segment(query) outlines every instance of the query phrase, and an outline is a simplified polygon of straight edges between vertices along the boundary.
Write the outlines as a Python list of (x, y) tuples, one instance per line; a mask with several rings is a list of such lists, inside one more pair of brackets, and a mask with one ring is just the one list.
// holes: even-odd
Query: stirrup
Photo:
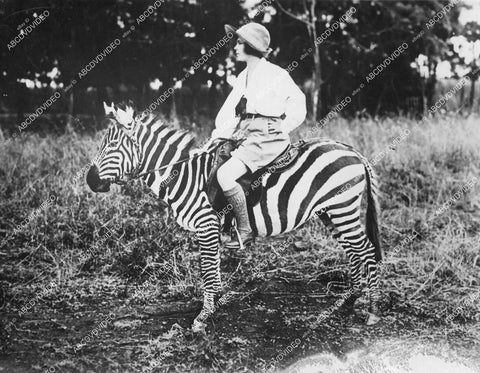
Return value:
[(225, 248), (232, 249), (237, 249), (242, 250), (247, 246), (248, 246), (253, 243), (255, 238), (252, 231), (248, 232), (246, 237), (245, 240), (241, 240), (241, 236), (236, 226), (235, 226), (231, 228), (231, 236), (230, 241), (225, 242)]

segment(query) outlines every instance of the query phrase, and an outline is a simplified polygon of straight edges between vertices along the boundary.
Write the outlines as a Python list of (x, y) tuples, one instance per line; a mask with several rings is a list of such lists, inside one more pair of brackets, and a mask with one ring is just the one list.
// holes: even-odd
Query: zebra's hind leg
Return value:
[(368, 256), (366, 259), (365, 266), (367, 274), (368, 291), (369, 299), (369, 305), (368, 314), (366, 322), (367, 325), (374, 325), (380, 321), (379, 310), (380, 293), (379, 284), (379, 277), (378, 273), (379, 271), (378, 264), (375, 258), (375, 250), (372, 244), (369, 241)]
[(360, 223), (358, 209), (353, 209), (352, 211), (339, 213), (325, 212), (320, 216), (322, 220), (332, 232), (334, 236), (344, 249), (350, 261), (352, 281), (352, 287), (350, 290), (350, 294), (345, 301), (345, 306), (352, 307), (356, 299), (361, 295), (361, 282), (363, 274), (366, 273), (368, 290), (369, 308), (367, 314), (366, 325), (373, 325), (380, 321), (378, 306), (380, 298), (378, 270), (375, 248), (369, 239)]
[(353, 312), (354, 306), (356, 301), (361, 295), (362, 286), (361, 281), (363, 272), (360, 258), (352, 255), (348, 255), (350, 264), (351, 273), (352, 285), (344, 302), (344, 307), (348, 312)]
[(353, 239), (348, 236), (346, 240), (344, 235), (338, 239), (344, 248), (350, 258), (352, 277), (354, 285), (354, 292), (352, 295), (353, 303), (360, 294), (362, 274), (366, 273), (369, 305), (366, 321), (366, 325), (373, 325), (380, 321), (378, 304), (380, 299), (379, 280), (377, 270), (378, 266), (375, 257), (375, 250), (370, 241), (363, 231)]
[(317, 215), (332, 234), (347, 252), (350, 264), (351, 272), (351, 286), (347, 293), (342, 296), (342, 308), (348, 312), (353, 312), (355, 302), (361, 295), (362, 286), (361, 279), (362, 281), (363, 267), (360, 258), (354, 255), (350, 255), (348, 250), (350, 246), (346, 242), (342, 242), (339, 238), (340, 233), (332, 221), (329, 215), (326, 211), (322, 210), (316, 213)]

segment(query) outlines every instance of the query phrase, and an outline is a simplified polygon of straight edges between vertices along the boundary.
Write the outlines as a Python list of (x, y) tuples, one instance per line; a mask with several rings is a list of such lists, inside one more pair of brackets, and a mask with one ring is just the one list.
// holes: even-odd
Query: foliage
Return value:
[[(2, 47), (0, 54), (4, 67), (0, 76), (2, 110), (18, 112), (20, 121), (24, 112), (33, 111), (51, 95), (50, 83), (62, 84), (62, 97), (51, 110), (74, 115), (78, 113), (101, 113), (103, 100), (132, 99), (143, 109), (170, 87), (176, 87), (161, 109), (164, 113), (176, 115), (177, 106), (180, 114), (216, 113), (229, 87), (226, 79), (232, 70), (228, 46), (211, 55), (201, 67), (193, 69), (195, 63), (224, 36), (223, 24), (239, 25), (249, 21), (252, 15), (255, 21), (264, 22), (272, 34), (273, 61), (285, 68), (295, 59), (300, 65), (291, 74), (309, 96), (312, 77), (318, 74), (321, 103), (320, 114), (324, 114), (365, 81), (365, 76), (405, 41), (410, 47), (381, 74), (361, 91), (343, 113), (352, 114), (365, 110), (371, 113), (421, 111), (430, 104), (435, 90), (435, 68), (441, 59), (454, 59), (447, 39), (462, 32), (469, 34), (470, 28), (460, 31), (458, 21), (459, 5), (454, 7), (431, 28), (426, 23), (447, 4), (448, 0), (410, 1), (306, 1), (287, 0), (273, 1), (267, 9), (257, 2), (255, 17), (244, 2), (203, 0), (194, 1), (164, 0), (159, 7), (152, 8), (154, 2), (125, 0), (92, 2), (72, 0), (23, 0), (6, 2), (3, 12), (3, 24), (0, 31), (3, 40), (10, 41), (43, 11), (49, 11), (49, 17), (13, 48)], [(354, 15), (319, 45), (319, 61), (315, 62), (313, 53), (307, 52), (315, 45), (306, 23), (311, 22), (318, 36), (353, 6), (357, 9)], [(79, 73), (117, 37), (122, 43), (85, 75), (79, 78)], [(420, 53), (427, 56), (431, 76), (425, 80), (411, 65)], [(43, 98), (33, 95), (19, 79), (37, 80), (45, 86)], [(164, 84), (156, 92), (148, 85), (157, 78)], [(78, 81), (68, 93), (63, 91), (71, 84), (72, 79)], [(55, 67), (59, 70), (58, 76), (47, 75)], [(412, 39), (423, 30), (423, 34), (413, 43)], [(181, 88), (177, 84), (188, 73)]]

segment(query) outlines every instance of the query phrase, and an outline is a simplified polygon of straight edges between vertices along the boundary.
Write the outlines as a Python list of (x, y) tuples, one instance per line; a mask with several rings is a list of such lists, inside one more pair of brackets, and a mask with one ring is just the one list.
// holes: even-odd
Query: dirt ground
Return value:
[[(191, 333), (190, 326), (201, 304), (199, 299), (161, 297), (137, 303), (132, 297), (137, 287), (133, 284), (110, 277), (88, 277), (77, 279), (62, 291), (47, 297), (29, 312), (19, 318), (17, 313), (6, 314), (3, 323), (14, 321), (8, 334), (4, 331), (0, 361), (0, 372), (95, 372), (191, 371), (270, 372), (283, 369), (287, 371), (335, 372), (334, 367), (342, 364), (352, 372), (380, 372), (378, 356), (408, 357), (417, 354), (432, 356), (445, 361), (458, 361), (474, 370), (480, 368), (480, 332), (478, 323), (448, 323), (439, 317), (434, 304), (428, 310), (404, 301), (401, 295), (391, 292), (384, 299), (382, 305), (383, 320), (377, 326), (364, 325), (365, 304), (358, 304), (353, 315), (335, 311), (324, 321), (317, 320), (321, 312), (327, 310), (339, 297), (340, 293), (327, 292), (326, 281), (308, 281), (289, 277), (287, 273), (275, 271), (268, 279), (246, 283), (232, 281), (231, 287), (235, 289), (234, 298), (219, 310), (209, 322), (206, 335)], [(242, 264), (242, 254), (231, 258), (225, 258), (222, 269), (227, 271)], [(371, 370), (362, 370), (369, 359), (377, 363)]]

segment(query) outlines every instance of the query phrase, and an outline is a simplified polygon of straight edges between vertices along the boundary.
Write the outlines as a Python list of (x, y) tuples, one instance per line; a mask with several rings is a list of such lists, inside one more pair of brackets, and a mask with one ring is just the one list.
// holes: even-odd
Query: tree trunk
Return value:
[(472, 114), (474, 107), (473, 109), (474, 104), (475, 90), (476, 77), (472, 77), (471, 81), (470, 94), (469, 101), (470, 111)]
[(319, 46), (316, 42), (317, 36), (316, 26), (315, 22), (316, 22), (315, 10), (316, 0), (313, 0), (311, 4), (310, 13), (310, 25), (308, 26), (310, 35), (313, 40), (313, 49), (314, 69), (312, 73), (312, 116), (315, 121), (318, 119), (318, 112), (321, 105), (321, 86), (322, 82), (321, 77), (321, 66), (320, 51)]
[(426, 115), (428, 110), (428, 99), (426, 93), (425, 85), (426, 85), (424, 80), (421, 76), (420, 78), (420, 82), (422, 98), (423, 111), (423, 115)]
[(68, 102), (68, 113), (66, 127), (66, 133), (70, 134), (74, 132), (74, 128), (73, 124), (74, 120), (73, 113), (74, 115), (74, 91), (72, 87), (69, 91)]
[(380, 95), (379, 94), (377, 104), (374, 111), (374, 117), (378, 116), (379, 113), (382, 106), (383, 97), (384, 97), (386, 89), (386, 85), (383, 85), (382, 88)]
[(320, 63), (321, 65), (319, 50), (318, 46), (316, 44), (314, 52), (314, 69), (312, 73), (312, 116), (315, 121), (318, 119), (318, 113), (321, 109), (321, 68)]
[(460, 90), (460, 102), (459, 109), (460, 107), (460, 112), (463, 112), (463, 109), (465, 101), (465, 86), (462, 86)]
[(295, 15), (284, 8), (279, 1), (277, 3), (280, 9), (286, 14), (293, 18), (305, 23), (312, 47), (309, 49), (309, 53), (313, 53), (314, 65), (314, 69), (312, 72), (312, 83), (310, 91), (311, 92), (312, 114), (313, 119), (316, 120), (321, 98), (321, 85), (323, 82), (321, 78), (321, 64), (320, 51), (319, 47), (316, 43), (317, 36), (316, 27), (316, 20), (315, 9), (317, 0), (311, 0), (310, 9), (308, 9), (306, 1), (303, 1), (304, 10), (304, 14), (308, 14), (309, 18), (308, 21)]
[[(434, 97), (436, 90), (437, 77), (436, 76), (436, 70), (438, 63), (437, 61), (433, 60), (431, 63), (429, 62), (429, 72), (429, 76), (427, 77), (426, 86), (427, 106), (430, 107), (434, 104)], [(433, 57), (429, 57), (429, 61), (433, 59)]]
[(17, 117), (17, 125), (19, 125), (23, 122), (25, 118), (24, 114), (28, 105), (28, 100), (31, 96), (30, 92), (29, 92), (24, 83), (14, 82), (14, 87), (16, 107)]

